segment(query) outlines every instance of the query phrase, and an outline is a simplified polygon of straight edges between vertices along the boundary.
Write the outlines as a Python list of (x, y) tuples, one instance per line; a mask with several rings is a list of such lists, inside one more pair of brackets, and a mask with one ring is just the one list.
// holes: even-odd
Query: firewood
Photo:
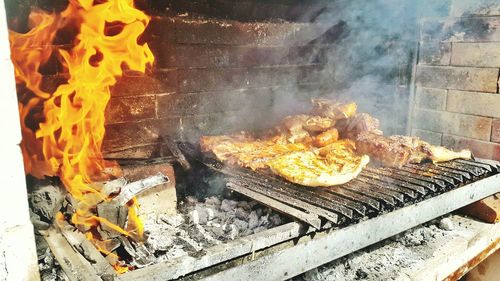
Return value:
[(70, 281), (101, 281), (102, 279), (96, 274), (94, 269), (88, 260), (86, 260), (76, 252), (61, 233), (57, 230), (53, 228), (49, 228), (48, 230), (40, 232), (47, 242), (51, 250), (61, 267), (68, 277)]
[(474, 217), (488, 223), (495, 223), (500, 222), (500, 193), (496, 194), (462, 208), (462, 212), (467, 215)]
[(120, 205), (124, 205), (134, 197), (147, 190), (155, 186), (167, 183), (170, 181), (162, 172), (157, 174), (141, 180), (130, 183), (124, 186), (121, 191), (113, 200), (116, 204)]
[[(97, 205), (97, 213), (99, 217), (107, 219), (111, 223), (123, 229), (124, 229), (127, 221), (128, 211), (128, 206), (119, 205), (112, 201), (113, 202), (103, 202)], [(106, 239), (114, 238), (123, 235), (122, 234), (106, 224), (102, 223), (100, 225), (100, 233), (103, 238)]]
[(98, 276), (105, 280), (112, 280), (117, 276), (115, 271), (108, 262), (96, 248), (84, 235), (67, 222), (64, 220), (57, 220), (56, 224), (59, 230), (64, 237), (74, 250), (81, 254), (91, 265)]
[(141, 163), (137, 165), (122, 166), (124, 177), (130, 181), (142, 179), (146, 176), (152, 176), (158, 173), (161, 173), (169, 178), (169, 182), (153, 187), (137, 196), (137, 200), (139, 204), (138, 215), (142, 218), (146, 218), (150, 216), (173, 215), (177, 213), (177, 196), (174, 170), (172, 164), (168, 162), (154, 162), (152, 163)]

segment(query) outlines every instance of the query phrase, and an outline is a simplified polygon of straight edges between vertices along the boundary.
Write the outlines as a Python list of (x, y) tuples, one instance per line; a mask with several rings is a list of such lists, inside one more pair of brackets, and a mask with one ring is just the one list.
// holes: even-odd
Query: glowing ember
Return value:
[[(153, 64), (154, 58), (147, 44), (139, 45), (137, 41), (149, 22), (149, 17), (134, 7), (133, 0), (112, 0), (106, 1), (76, 0), (70, 2), (66, 10), (58, 15), (52, 15), (36, 9), (30, 15), (30, 23), (33, 27), (28, 33), (22, 34), (10, 31), (12, 54), (17, 82), (26, 86), (32, 93), (29, 99), (21, 96), (20, 111), (23, 133), (22, 146), (26, 172), (38, 177), (49, 175), (58, 175), (72, 196), (79, 201), (77, 210), (72, 219), (73, 224), (86, 227), (90, 232), (86, 235), (103, 253), (108, 254), (92, 230), (100, 224), (105, 224), (118, 232), (136, 239), (142, 239), (143, 227), (136, 214), (136, 200), (129, 202), (129, 213), (127, 231), (94, 214), (92, 209), (99, 200), (110, 200), (103, 197), (97, 189), (90, 184), (93, 179), (101, 178), (105, 167), (111, 165), (103, 160), (101, 149), (105, 131), (105, 120), (104, 113), (110, 97), (110, 87), (114, 85), (125, 69), (136, 71), (145, 72), (147, 65)], [(69, 24), (79, 26), (79, 33), (76, 37), (74, 46), (69, 50), (59, 50), (58, 56), (68, 74), (67, 82), (59, 86), (54, 93), (46, 93), (40, 89), (41, 77), (39, 69), (52, 55), (53, 50), (52, 43), (57, 31)], [(43, 115), (36, 129), (28, 127), (27, 122), (31, 113), (37, 107), (43, 108)], [(120, 271), (124, 271), (119, 266), (115, 266)]]

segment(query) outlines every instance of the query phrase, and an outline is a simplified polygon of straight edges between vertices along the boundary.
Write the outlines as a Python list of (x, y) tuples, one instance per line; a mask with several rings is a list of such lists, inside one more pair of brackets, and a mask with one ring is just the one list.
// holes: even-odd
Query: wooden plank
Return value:
[(59, 230), (69, 244), (75, 249), (77, 253), (81, 254), (86, 259), (92, 262), (91, 265), (94, 274), (102, 278), (107, 280), (112, 279), (116, 279), (117, 276), (115, 271), (110, 264), (95, 247), (82, 233), (65, 221), (58, 221)]
[(79, 254), (75, 252), (72, 247), (64, 237), (63, 235), (53, 228), (49, 228), (47, 231), (41, 232), (48, 244), (52, 252), (66, 274), (71, 281), (103, 281), (96, 273), (92, 265)]
[(496, 223), (500, 222), (500, 193), (493, 195), (484, 199), (469, 205), (461, 209), (463, 213), (489, 223)]

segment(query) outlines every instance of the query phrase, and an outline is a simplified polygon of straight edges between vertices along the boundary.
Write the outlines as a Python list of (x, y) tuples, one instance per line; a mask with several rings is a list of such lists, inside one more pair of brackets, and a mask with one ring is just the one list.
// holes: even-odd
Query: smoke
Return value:
[(316, 23), (328, 23), (334, 27), (342, 23), (344, 29), (336, 42), (323, 42), (330, 45), (327, 56), (327, 66), (331, 69), (327, 72), (331, 77), (325, 77), (325, 81), (329, 81), (332, 91), (324, 96), (345, 101), (353, 100), (358, 103), (360, 110), (370, 113), (380, 119), (386, 133), (405, 133), (405, 124), (409, 107), (411, 72), (414, 57), (416, 53), (417, 31), (417, 14), (416, 1), (396, 0), (351, 1), (342, 0), (331, 3), (315, 20)]

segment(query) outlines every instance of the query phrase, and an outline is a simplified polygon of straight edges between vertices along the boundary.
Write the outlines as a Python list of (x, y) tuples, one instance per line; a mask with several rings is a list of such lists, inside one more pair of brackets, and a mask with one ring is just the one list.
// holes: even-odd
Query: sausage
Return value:
[(332, 128), (318, 135), (314, 138), (313, 145), (317, 147), (323, 147), (337, 141), (339, 137), (339, 134), (337, 130), (338, 129)]

